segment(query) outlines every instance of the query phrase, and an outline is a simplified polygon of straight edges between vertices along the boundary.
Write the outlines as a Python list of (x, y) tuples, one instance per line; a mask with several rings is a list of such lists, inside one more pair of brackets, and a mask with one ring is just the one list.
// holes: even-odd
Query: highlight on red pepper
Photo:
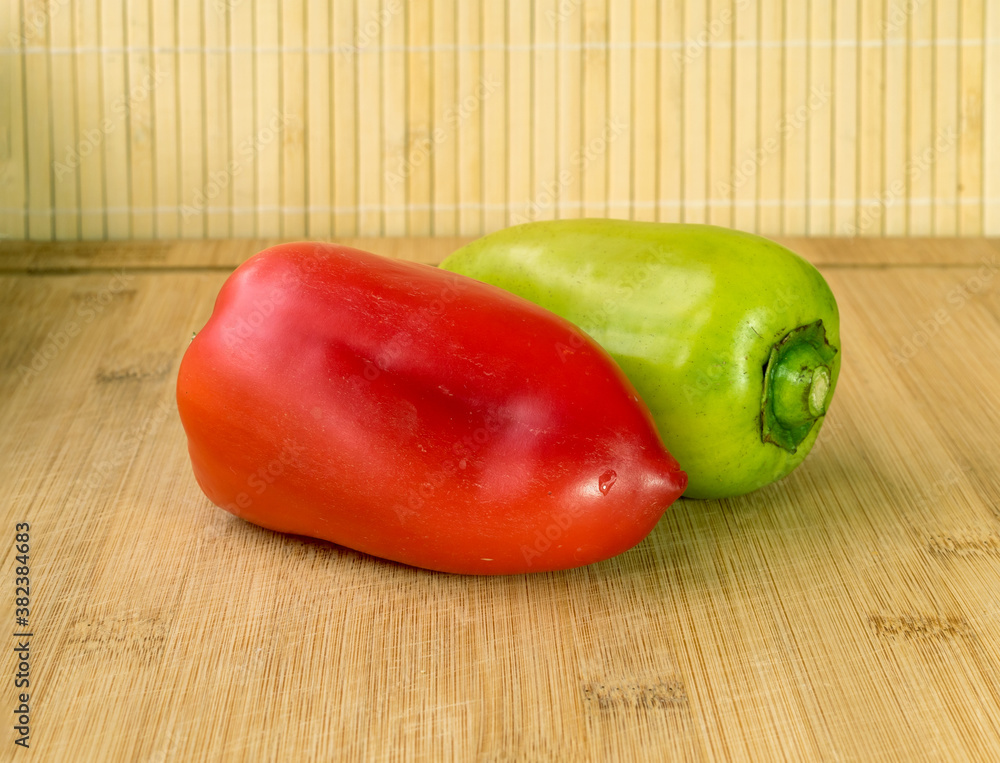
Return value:
[(425, 265), (394, 260), (338, 245), (296, 242), (267, 249), (240, 266), (224, 284), (209, 322), (194, 338), (178, 371), (177, 400), (196, 479), (211, 501), (245, 520), (273, 530), (315, 537), (379, 557), (433, 570), (475, 574), (506, 574), (571, 568), (610, 558), (638, 544), (687, 485), (687, 477), (659, 440), (649, 411), (610, 356), (577, 327), (538, 306), (491, 285)]

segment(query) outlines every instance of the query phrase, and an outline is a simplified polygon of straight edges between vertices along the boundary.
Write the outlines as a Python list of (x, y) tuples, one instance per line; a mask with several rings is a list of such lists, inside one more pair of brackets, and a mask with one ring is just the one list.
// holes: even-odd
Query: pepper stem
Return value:
[(827, 406), (827, 398), (830, 387), (830, 369), (826, 366), (819, 366), (813, 372), (812, 378), (808, 395), (808, 405), (810, 413), (816, 418), (825, 414)]
[(773, 346), (765, 371), (762, 404), (762, 440), (776, 445), (792, 453), (810, 432), (815, 422), (824, 415), (828, 407), (831, 390), (832, 376), (830, 365), (837, 352), (826, 340), (825, 329), (821, 321), (795, 328)]

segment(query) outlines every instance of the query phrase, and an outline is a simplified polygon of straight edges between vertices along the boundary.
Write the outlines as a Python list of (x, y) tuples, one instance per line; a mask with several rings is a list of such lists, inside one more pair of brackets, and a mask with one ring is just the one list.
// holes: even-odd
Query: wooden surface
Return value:
[[(1000, 298), (1000, 241), (790, 241), (821, 268), (840, 301), (845, 363), (831, 412), (814, 452), (788, 479), (746, 497), (718, 502), (678, 501), (643, 544), (617, 558), (573, 572), (475, 579), (415, 570), (328, 544), (261, 531), (210, 505), (193, 479), (173, 398), (176, 368), (193, 332), (203, 326), (226, 274), (262, 242), (186, 242), (44, 245), (7, 242), (0, 247), (0, 532), (4, 548), (0, 624), (14, 632), (14, 524), (31, 524), (31, 756), (45, 761), (334, 760), (575, 761), (634, 760), (996, 760), (1000, 753)], [(5, 720), (0, 759), (13, 759), (14, 636), (0, 636), (0, 708)], [(457, 241), (362, 241), (369, 249), (434, 263)]]
[(0, 237), (46, 240), (276, 236), (291, 238), (366, 235), (478, 235), (522, 220), (591, 216), (716, 223), (772, 235), (999, 235), (1000, 226), (1000, 4), (993, 0), (511, 0), (106, 0), (8, 0), (0, 5)]

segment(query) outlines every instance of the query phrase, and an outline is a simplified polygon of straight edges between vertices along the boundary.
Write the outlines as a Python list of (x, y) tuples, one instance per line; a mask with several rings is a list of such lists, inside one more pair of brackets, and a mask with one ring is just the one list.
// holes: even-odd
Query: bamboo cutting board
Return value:
[[(45, 761), (336, 760), (578, 761), (628, 760), (996, 760), (1000, 755), (1000, 322), (1000, 242), (985, 240), (803, 240), (785, 241), (819, 266), (841, 302), (844, 341), (843, 372), (830, 414), (813, 454), (787, 480), (745, 497), (721, 501), (680, 500), (640, 546), (610, 561), (569, 572), (475, 579), (415, 570), (328, 544), (259, 530), (210, 505), (193, 479), (173, 398), (177, 366), (191, 336), (207, 319), (220, 286), (233, 267), (268, 241), (69, 244), (4, 243), (0, 252), (0, 534), (4, 548), (0, 619), (0, 709), (6, 719), (0, 760), (26, 753)], [(30, 753), (15, 748), (11, 718), (16, 716), (15, 525), (30, 522)], [(435, 263), (461, 242), (450, 239), (371, 240), (349, 242), (383, 253)]]

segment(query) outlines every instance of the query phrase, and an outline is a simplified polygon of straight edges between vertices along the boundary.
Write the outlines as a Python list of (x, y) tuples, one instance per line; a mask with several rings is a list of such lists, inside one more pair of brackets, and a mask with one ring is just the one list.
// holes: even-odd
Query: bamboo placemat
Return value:
[[(193, 332), (204, 324), (227, 271), (265, 242), (233, 241), (43, 245), (5, 243), (0, 255), (0, 533), (6, 534), (1, 622), (14, 633), (15, 522), (30, 522), (30, 745), (38, 760), (268, 760), (991, 760), (1000, 756), (1000, 402), (1000, 304), (996, 241), (826, 240), (795, 242), (824, 272), (842, 307), (845, 364), (831, 412), (813, 454), (787, 480), (746, 497), (722, 501), (679, 501), (639, 547), (607, 562), (568, 572), (499, 578), (446, 576), (388, 563), (332, 545), (263, 531), (212, 507), (194, 482), (173, 398), (177, 366)], [(14, 758), (16, 637), (6, 636), (0, 701), (8, 719), (2, 759)], [(375, 250), (435, 263), (456, 246), (455, 240), (356, 241)]]

